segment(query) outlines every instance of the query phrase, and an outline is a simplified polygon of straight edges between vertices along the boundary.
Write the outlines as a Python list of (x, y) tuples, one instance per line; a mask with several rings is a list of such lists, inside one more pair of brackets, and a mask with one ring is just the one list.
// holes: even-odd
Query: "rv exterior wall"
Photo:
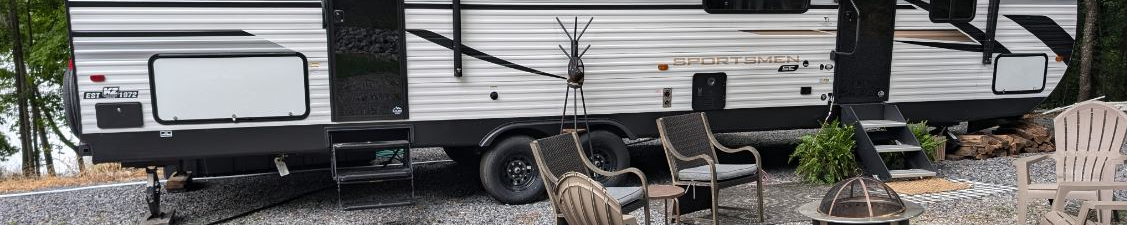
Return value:
[[(570, 22), (595, 18), (580, 44), (593, 46), (583, 58), (586, 68), (585, 94), (587, 110), (593, 117), (624, 118), (628, 124), (643, 124), (629, 129), (652, 129), (652, 120), (631, 119), (631, 114), (652, 116), (692, 111), (692, 78), (695, 73), (727, 73), (726, 112), (745, 112), (777, 119), (763, 122), (715, 112), (738, 123), (719, 123), (751, 129), (787, 128), (785, 119), (802, 120), (793, 124), (815, 124), (816, 117), (797, 116), (791, 109), (822, 109), (827, 103), (822, 95), (832, 92), (834, 65), (828, 54), (834, 48), (838, 9), (826, 1), (814, 1), (812, 8), (801, 14), (710, 14), (701, 9), (701, 0), (566, 0), (529, 2), (518, 0), (462, 0), (463, 77), (455, 77), (450, 43), (453, 34), (452, 13), (449, 0), (407, 0), (404, 4), (409, 119), (339, 123), (332, 120), (329, 84), (328, 40), (323, 19), (322, 1), (208, 1), (209, 7), (194, 7), (182, 1), (69, 0), (69, 8), (80, 97), (112, 87), (139, 93), (135, 98), (80, 98), (82, 133), (89, 136), (108, 134), (142, 137), (162, 131), (199, 131), (240, 129), (284, 130), (288, 135), (324, 135), (316, 132), (326, 127), (389, 124), (413, 124), (439, 136), (452, 136), (459, 144), (476, 143), (493, 127), (465, 127), (558, 117), (563, 107), (565, 81), (549, 75), (566, 76), (567, 59), (557, 48), (568, 40), (555, 18)], [(160, 124), (155, 120), (147, 65), (149, 57), (156, 54), (218, 54), (256, 52), (297, 52), (307, 57), (309, 116), (299, 120), (230, 123)], [(1052, 91), (1068, 67), (1064, 62), (1048, 61), (1044, 91), (1001, 95), (993, 93), (994, 65), (983, 65), (978, 36), (987, 24), (984, 19), (956, 25), (929, 21), (927, 8), (901, 2), (897, 12), (889, 102), (915, 107), (901, 107), (907, 112), (929, 107), (949, 107), (962, 103), (991, 105), (1012, 100), (1030, 108)], [(1059, 26), (1070, 39), (1076, 31), (1076, 3), (1039, 0), (1002, 2), (996, 40), (1012, 53), (1057, 55), (1037, 35), (1006, 16), (1011, 15), (1032, 15)], [(98, 129), (94, 107), (95, 103), (140, 102), (145, 115), (143, 128)], [(942, 114), (910, 116), (916, 120), (979, 119), (972, 116), (946, 117)], [(1011, 116), (1026, 109), (1001, 109), (980, 114), (984, 116)], [(980, 0), (976, 18), (987, 17), (987, 1)], [(105, 82), (91, 82), (91, 75), (105, 75)], [(472, 134), (447, 129), (475, 130)], [(278, 149), (282, 152), (314, 149)], [(160, 144), (160, 140), (149, 140), (143, 143)], [(431, 140), (427, 143), (454, 143)]]

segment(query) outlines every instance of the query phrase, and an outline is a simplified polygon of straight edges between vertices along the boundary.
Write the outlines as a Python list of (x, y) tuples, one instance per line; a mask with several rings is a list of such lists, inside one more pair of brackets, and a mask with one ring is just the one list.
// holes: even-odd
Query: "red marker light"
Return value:
[(75, 67), (74, 68), (74, 63), (73, 59), (69, 59), (67, 60), (68, 62), (68, 68), (73, 71)]
[(90, 76), (90, 80), (94, 82), (103, 82), (106, 80), (105, 75), (97, 74)]

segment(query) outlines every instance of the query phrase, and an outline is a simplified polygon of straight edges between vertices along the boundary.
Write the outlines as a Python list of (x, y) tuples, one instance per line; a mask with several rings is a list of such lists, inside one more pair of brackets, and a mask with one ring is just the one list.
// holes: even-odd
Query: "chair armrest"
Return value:
[[(1127, 210), (1127, 202), (1121, 201), (1086, 201), (1082, 203), (1082, 204), (1077, 218), (1086, 222), (1089, 214), (1091, 210), (1118, 210), (1122, 211)], [(1098, 221), (1106, 223), (1110, 221)], [(1097, 220), (1100, 220), (1101, 218), (1097, 216)]]
[(1065, 206), (1066, 200), (1069, 193), (1075, 191), (1104, 191), (1127, 190), (1127, 182), (1064, 182), (1060, 183), (1055, 197), (1056, 201), (1054, 201), (1051, 209), (1055, 211), (1063, 211)]
[(1127, 201), (1087, 201), (1082, 204), (1082, 207), (1085, 207), (1089, 209), (1106, 210), (1127, 210)]
[(1051, 157), (1051, 155), (1041, 155), (1037, 156), (1033, 156), (1021, 158), (1014, 161), (1013, 163), (1016, 168), (1017, 184), (1020, 187), (1024, 187), (1030, 184), (1029, 169), (1029, 165), (1033, 163), (1047, 159)]
[[(616, 176), (623, 175), (629, 173), (637, 176), (641, 183), (642, 198), (639, 200), (644, 201), (648, 208), (650, 198), (648, 192), (648, 182), (643, 172), (637, 168), (631, 167), (616, 171), (606, 171), (601, 169), (584, 159), (584, 163), (593, 171), (598, 174), (605, 176)], [(644, 215), (646, 215), (647, 223), (648, 225), (649, 215), (648, 213)]]
[(702, 160), (706, 162), (706, 163), (710, 165), (714, 165), (716, 164), (715, 159), (713, 159), (707, 155), (700, 155), (689, 157), (691, 156), (685, 156), (681, 154), (674, 149), (668, 149), (671, 147), (667, 147), (666, 151), (670, 153), (670, 155), (674, 156), (675, 159), (679, 161), (684, 161), (686, 162), (691, 161)]
[[(618, 176), (626, 174), (632, 174), (638, 177), (644, 187), (648, 184), (647, 180), (643, 172), (636, 168), (631, 167), (620, 170), (614, 171), (606, 171), (596, 167), (589, 163), (584, 163), (589, 165), (588, 167), (597, 174), (604, 176)], [(643, 194), (645, 194), (645, 190), (643, 190)]]
[(723, 152), (731, 154), (732, 153), (736, 153), (744, 151), (751, 152), (753, 155), (756, 163), (757, 171), (763, 171), (762, 165), (763, 163), (761, 156), (757, 149), (752, 146), (746, 146), (735, 149), (730, 148), (723, 145), (719, 143), (714, 136), (715, 135), (710, 134), (709, 137), (711, 143), (719, 150)]
[(1062, 182), (1059, 186), (1058, 193), (1069, 191), (1083, 191), (1106, 190), (1127, 190), (1127, 182)]
[[(691, 161), (703, 160), (706, 164), (710, 166), (711, 178), (713, 184), (716, 180), (716, 171), (715, 173), (716, 165), (716, 161), (707, 155), (699, 155), (690, 157), (682, 155), (670, 146), (664, 145), (665, 149), (669, 154), (673, 156), (675, 160), (688, 162)], [(673, 182), (677, 182), (678, 176), (676, 171), (671, 171), (672, 175), (674, 179)], [(675, 165), (668, 165), (672, 168)]]
[(757, 149), (751, 146), (747, 146), (735, 149), (731, 149), (720, 145), (714, 145), (723, 152), (731, 154), (732, 153), (736, 153), (744, 151), (752, 153), (753, 156), (756, 163), (757, 171), (763, 171), (763, 162), (760, 154)]

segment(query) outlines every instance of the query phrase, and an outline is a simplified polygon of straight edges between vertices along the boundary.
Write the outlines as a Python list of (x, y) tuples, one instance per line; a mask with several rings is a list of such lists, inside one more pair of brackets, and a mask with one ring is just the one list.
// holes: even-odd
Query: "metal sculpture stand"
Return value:
[[(575, 17), (572, 31), (568, 32), (567, 28), (558, 17), (556, 19), (561, 28), (568, 37), (570, 46), (570, 52), (561, 45), (559, 47), (563, 54), (569, 58), (567, 80), (565, 88), (565, 95), (560, 122), (560, 127), (561, 133), (575, 132), (582, 137), (584, 131), (589, 137), (585, 147), (588, 160), (595, 161), (589, 158), (595, 155), (595, 151), (593, 147), (593, 141), (590, 141), (590, 126), (583, 86), (585, 79), (585, 68), (582, 58), (592, 45), (587, 45), (581, 53), (579, 50), (579, 42), (581, 38), (585, 33), (592, 22), (594, 18), (590, 18), (581, 31), (578, 28), (578, 17)], [(567, 129), (567, 110), (569, 101), (571, 102), (573, 111), (571, 125), (571, 129)], [(583, 127), (580, 127), (579, 120), (579, 108), (582, 107)], [(602, 175), (596, 174), (588, 174), (597, 179), (603, 179)]]
[[(579, 50), (579, 41), (593, 20), (593, 17), (589, 19), (582, 31), (578, 30), (578, 17), (576, 17), (573, 25), (573, 29), (570, 33), (561, 21), (557, 16), (556, 20), (567, 36), (570, 44), (570, 54), (562, 45), (558, 45), (563, 54), (569, 58), (568, 68), (568, 74), (562, 113), (560, 123), (561, 134), (569, 131), (573, 131), (577, 133), (584, 132), (588, 132), (590, 125), (583, 90), (585, 67), (582, 61), (582, 57), (591, 46), (589, 44), (581, 53)], [(571, 102), (573, 111), (571, 124), (573, 125), (571, 129), (567, 129), (567, 110), (569, 101)], [(579, 125), (579, 111), (580, 103), (582, 107), (583, 123), (582, 129)], [(593, 150), (589, 141), (587, 148), (589, 156)]]

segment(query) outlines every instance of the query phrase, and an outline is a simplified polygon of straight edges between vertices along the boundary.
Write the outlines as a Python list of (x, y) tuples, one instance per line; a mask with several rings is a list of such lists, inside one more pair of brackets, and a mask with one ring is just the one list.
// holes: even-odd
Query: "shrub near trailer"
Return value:
[(938, 160), (934, 157), (937, 157), (935, 153), (938, 147), (940, 147), (946, 139), (939, 139), (935, 136), (930, 134), (928, 128), (927, 121), (921, 121), (909, 125), (910, 130), (919, 142), (920, 146), (926, 153), (930, 160), (934, 161)]
[(855, 144), (853, 139), (854, 131), (854, 126), (843, 125), (837, 120), (823, 123), (821, 129), (813, 135), (803, 135), (801, 143), (790, 157), (791, 162), (798, 158), (799, 164), (796, 170), (796, 174), (807, 182), (825, 184), (832, 184), (853, 176), (859, 171), (853, 151)]

